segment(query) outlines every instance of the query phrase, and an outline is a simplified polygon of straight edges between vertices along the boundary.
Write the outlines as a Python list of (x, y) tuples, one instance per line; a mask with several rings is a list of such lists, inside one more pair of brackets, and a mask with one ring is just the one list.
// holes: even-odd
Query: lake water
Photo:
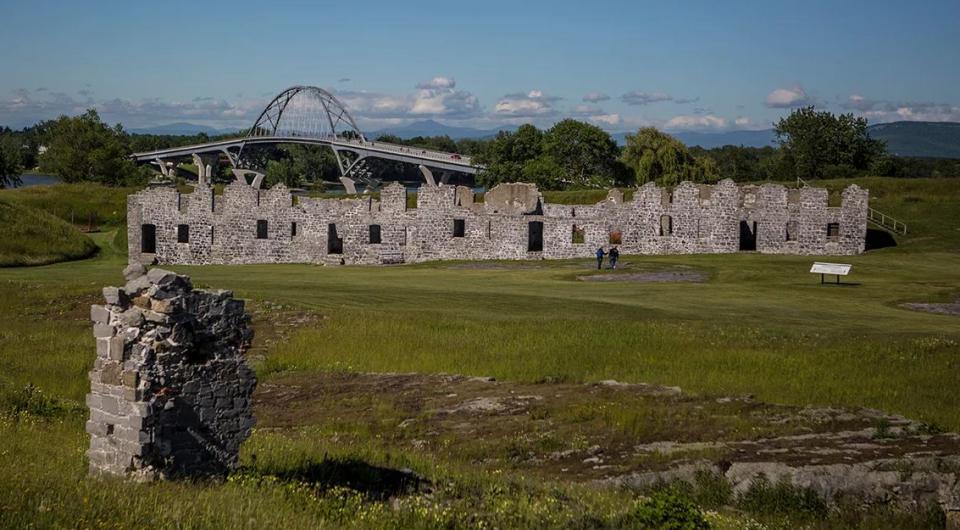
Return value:
[(20, 187), (27, 187), (32, 186), (56, 184), (60, 182), (59, 178), (50, 175), (28, 174), (23, 174), (21, 177), (22, 183)]

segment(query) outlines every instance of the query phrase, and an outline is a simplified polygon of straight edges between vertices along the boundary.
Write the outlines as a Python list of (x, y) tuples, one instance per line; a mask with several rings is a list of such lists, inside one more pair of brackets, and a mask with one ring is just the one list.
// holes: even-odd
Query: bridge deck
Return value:
[(295, 143), (313, 145), (326, 145), (338, 150), (355, 151), (363, 157), (372, 157), (424, 165), (436, 168), (474, 174), (480, 169), (466, 156), (414, 147), (374, 141), (351, 140), (337, 137), (326, 137), (316, 138), (296, 136), (253, 136), (144, 152), (132, 154), (132, 158), (140, 163), (161, 159), (182, 158), (197, 154), (220, 152), (233, 148), (242, 148), (247, 145), (266, 144)]

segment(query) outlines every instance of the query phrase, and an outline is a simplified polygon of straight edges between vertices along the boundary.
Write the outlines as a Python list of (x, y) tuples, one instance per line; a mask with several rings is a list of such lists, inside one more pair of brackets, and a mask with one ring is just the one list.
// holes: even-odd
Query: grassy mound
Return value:
[(0, 198), (9, 202), (44, 211), (78, 226), (100, 227), (105, 226), (112, 227), (122, 225), (126, 218), (126, 196), (137, 191), (133, 188), (109, 187), (95, 183), (78, 183), (74, 184), (59, 184), (47, 186), (36, 186), (0, 191)]
[(0, 199), (0, 230), (4, 234), (0, 241), (0, 266), (39, 265), (89, 257), (97, 251), (97, 246), (92, 240), (68, 223), (48, 213)]

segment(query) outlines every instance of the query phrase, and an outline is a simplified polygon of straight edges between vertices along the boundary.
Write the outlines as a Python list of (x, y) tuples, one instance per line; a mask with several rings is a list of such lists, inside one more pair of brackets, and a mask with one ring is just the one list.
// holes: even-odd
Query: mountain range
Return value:
[[(946, 122), (902, 121), (871, 125), (868, 129), (872, 137), (886, 141), (888, 152), (901, 156), (941, 158), (960, 158), (960, 123)], [(389, 127), (364, 133), (369, 139), (388, 134), (407, 139), (417, 136), (448, 136), (454, 139), (490, 139), (500, 131), (514, 131), (518, 126), (508, 125), (491, 129), (449, 126), (433, 120), (423, 120), (401, 126)], [(728, 145), (739, 145), (749, 147), (774, 146), (775, 134), (773, 129), (708, 132), (677, 132), (671, 134), (689, 146), (699, 146), (707, 149)], [(206, 126), (182, 122), (149, 128), (129, 129), (132, 134), (194, 135), (202, 132), (211, 136), (236, 132), (231, 129), (217, 129)], [(613, 138), (621, 145), (625, 142), (626, 132), (612, 133)]]

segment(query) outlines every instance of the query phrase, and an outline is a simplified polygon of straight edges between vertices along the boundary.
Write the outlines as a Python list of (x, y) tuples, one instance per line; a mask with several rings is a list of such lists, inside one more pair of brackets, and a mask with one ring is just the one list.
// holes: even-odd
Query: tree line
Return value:
[[(960, 176), (960, 160), (905, 158), (889, 154), (883, 142), (870, 137), (865, 118), (816, 110), (813, 106), (797, 109), (775, 124), (776, 146), (757, 148), (731, 145), (710, 149), (689, 147), (668, 134), (648, 126), (626, 136), (624, 145), (619, 147), (610, 134), (595, 125), (571, 119), (562, 120), (544, 131), (528, 123), (513, 131), (502, 131), (492, 138), (454, 140), (446, 136), (405, 138), (382, 134), (376, 140), (467, 155), (486, 168), (476, 178), (478, 184), (489, 187), (502, 182), (521, 181), (534, 183), (546, 190), (582, 189), (640, 185), (649, 181), (669, 186), (684, 180), (707, 183), (730, 177), (736, 181), (789, 181), (799, 178), (847, 177), (867, 175), (905, 177)], [(25, 167), (56, 175), (66, 182), (93, 181), (109, 185), (142, 185), (156, 173), (148, 167), (137, 167), (129, 158), (130, 153), (201, 143), (237, 135), (209, 136), (203, 133), (190, 136), (128, 134), (120, 125), (108, 126), (93, 109), (82, 115), (45, 121), (19, 131), (0, 127), (0, 187), (16, 186)], [(291, 187), (335, 181), (340, 168), (332, 152), (325, 147), (292, 145), (250, 150), (255, 166), (267, 169), (266, 185), (281, 182)], [(417, 168), (406, 164), (371, 159), (371, 170), (381, 175), (417, 180)]]

